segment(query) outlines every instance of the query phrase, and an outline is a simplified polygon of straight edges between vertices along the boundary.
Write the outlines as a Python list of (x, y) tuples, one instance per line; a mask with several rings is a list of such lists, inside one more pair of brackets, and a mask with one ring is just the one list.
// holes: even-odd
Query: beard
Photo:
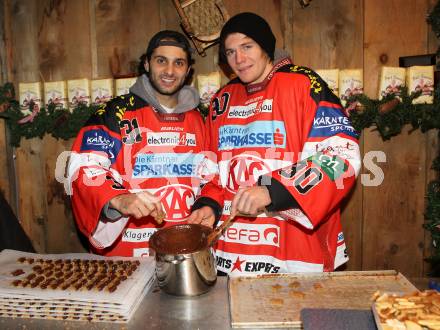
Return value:
[(169, 87), (165, 87), (161, 86), (160, 82), (160, 75), (159, 77), (152, 74), (149, 74), (149, 79), (152, 86), (158, 93), (169, 96), (173, 95), (176, 93), (181, 90), (184, 85), (185, 81), (185, 79), (178, 81), (177, 82), (174, 86)]

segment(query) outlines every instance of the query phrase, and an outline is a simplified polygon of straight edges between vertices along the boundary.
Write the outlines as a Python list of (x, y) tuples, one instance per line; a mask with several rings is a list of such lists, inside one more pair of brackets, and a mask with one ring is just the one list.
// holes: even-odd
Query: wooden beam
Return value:
[(281, 0), (281, 29), (283, 36), (283, 49), (289, 53), (292, 58), (294, 57), (293, 51), (294, 47), (293, 42), (294, 41), (293, 34), (293, 13), (294, 9), (293, 2), (295, 0)]

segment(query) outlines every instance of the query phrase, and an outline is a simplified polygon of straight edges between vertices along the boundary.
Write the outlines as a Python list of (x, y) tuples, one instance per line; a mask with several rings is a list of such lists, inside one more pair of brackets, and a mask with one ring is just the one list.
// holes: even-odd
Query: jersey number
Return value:
[(212, 120), (215, 120), (217, 116), (219, 116), (223, 114), (226, 110), (228, 106), (230, 95), (229, 93), (223, 93), (221, 97), (222, 98), (215, 97), (217, 98), (214, 98), (212, 102), (214, 103), (212, 105), (213, 109)]
[(125, 130), (125, 135), (122, 139), (123, 143), (126, 144), (130, 145), (141, 141), (142, 139), (138, 123), (136, 118), (135, 118), (131, 120), (131, 121), (127, 119), (121, 121), (120, 124), (120, 128)]
[(290, 168), (280, 170), (279, 173), (282, 177), (293, 181), (293, 185), (297, 191), (301, 194), (306, 194), (320, 182), (322, 181), (323, 175), (319, 169), (315, 167), (308, 167), (308, 162), (301, 162), (296, 164)]

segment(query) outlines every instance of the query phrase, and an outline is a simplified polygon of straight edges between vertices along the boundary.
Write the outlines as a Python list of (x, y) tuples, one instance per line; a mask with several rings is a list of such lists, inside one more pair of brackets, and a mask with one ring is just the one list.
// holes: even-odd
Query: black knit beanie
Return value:
[(222, 63), (227, 63), (225, 52), (225, 40), (228, 35), (234, 33), (242, 33), (254, 40), (267, 54), (273, 62), (276, 39), (268, 23), (261, 16), (248, 12), (239, 13), (228, 20), (223, 27), (220, 34), (220, 39), (219, 58)]

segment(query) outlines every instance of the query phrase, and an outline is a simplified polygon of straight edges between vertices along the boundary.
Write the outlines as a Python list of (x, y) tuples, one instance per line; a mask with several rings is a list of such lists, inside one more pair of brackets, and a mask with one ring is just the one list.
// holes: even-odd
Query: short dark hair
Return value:
[(191, 55), (193, 51), (191, 47), (187, 38), (181, 33), (176, 31), (168, 30), (164, 30), (157, 33), (151, 38), (146, 51), (146, 60), (150, 61), (153, 51), (160, 46), (164, 45), (168, 45), (175, 46), (182, 48), (185, 52), (187, 56), (187, 60), (189, 65), (193, 65), (193, 61)]

